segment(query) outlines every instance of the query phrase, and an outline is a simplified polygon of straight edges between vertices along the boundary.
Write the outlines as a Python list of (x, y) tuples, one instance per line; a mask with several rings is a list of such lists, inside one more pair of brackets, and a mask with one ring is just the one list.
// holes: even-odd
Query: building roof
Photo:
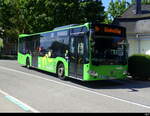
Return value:
[(140, 14), (136, 14), (136, 5), (131, 5), (119, 18), (118, 16), (119, 20), (121, 18), (129, 18), (127, 19), (133, 18), (131, 19), (140, 18), (148, 18), (149, 17), (150, 19), (150, 4), (148, 5), (141, 5), (141, 7), (142, 13)]
[[(141, 14), (136, 14), (136, 5), (131, 5), (121, 16), (114, 19), (113, 24), (120, 25), (126, 27), (127, 33), (141, 33), (150, 32), (149, 30), (150, 20), (150, 4), (148, 5), (143, 5), (142, 3), (141, 8)], [(139, 30), (140, 27), (140, 32)]]

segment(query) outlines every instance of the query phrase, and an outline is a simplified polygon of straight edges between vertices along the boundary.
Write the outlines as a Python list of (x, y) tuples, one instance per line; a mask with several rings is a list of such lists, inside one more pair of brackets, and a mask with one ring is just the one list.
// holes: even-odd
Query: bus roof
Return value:
[(19, 37), (20, 38), (28, 36), (28, 34), (20, 34)]
[[(42, 34), (50, 32), (61, 31), (61, 30), (75, 28), (85, 26), (89, 29), (89, 25), (92, 23), (87, 23), (80, 25), (74, 24), (63, 26), (57, 27), (52, 30), (48, 31), (42, 32), (31, 34), (20, 34), (19, 37), (20, 38), (32, 36), (40, 34)], [(95, 25), (98, 24), (104, 26), (109, 26), (114, 27), (123, 28), (126, 29), (124, 27), (116, 25), (110, 24), (94, 23), (91, 24)]]
[(66, 26), (57, 27), (50, 31), (43, 32), (31, 34), (20, 34), (19, 37), (20, 38), (31, 36), (35, 35), (42, 34), (49, 32), (53, 32), (62, 30), (67, 29), (80, 27), (84, 26), (88, 27), (89, 23), (84, 23), (86, 24), (78, 25), (73, 25), (75, 24)]

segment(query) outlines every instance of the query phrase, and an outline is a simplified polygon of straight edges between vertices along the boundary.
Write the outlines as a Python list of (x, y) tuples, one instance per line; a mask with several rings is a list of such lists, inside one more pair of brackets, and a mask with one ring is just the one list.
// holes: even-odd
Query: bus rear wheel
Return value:
[(28, 57), (26, 60), (26, 66), (29, 70), (30, 68), (30, 61)]
[(61, 64), (58, 64), (57, 71), (57, 75), (59, 79), (64, 80), (65, 80), (65, 69), (63, 63), (59, 63)]

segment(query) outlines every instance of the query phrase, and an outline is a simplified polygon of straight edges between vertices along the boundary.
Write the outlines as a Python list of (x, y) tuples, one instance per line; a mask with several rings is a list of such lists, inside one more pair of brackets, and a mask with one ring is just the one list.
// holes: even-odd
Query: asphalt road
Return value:
[(14, 60), (0, 60), (0, 112), (98, 112), (102, 113), (123, 112), (136, 112), (145, 113), (150, 112), (150, 81), (137, 81), (129, 79), (125, 80), (98, 81), (94, 82), (83, 82), (73, 79), (69, 79), (66, 81), (59, 80), (55, 75), (45, 72), (33, 69), (30, 70), (20, 65)]

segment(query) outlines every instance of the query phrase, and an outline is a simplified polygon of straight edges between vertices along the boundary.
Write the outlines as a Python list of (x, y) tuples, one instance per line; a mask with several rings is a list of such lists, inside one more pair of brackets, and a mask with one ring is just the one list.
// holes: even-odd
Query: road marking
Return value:
[(63, 83), (64, 82), (59, 82), (54, 80), (43, 78), (39, 76), (33, 74), (29, 74), (25, 72), (21, 71), (8, 68), (4, 67), (2, 67), (0, 66), (1, 69), (7, 70), (15, 72), (24, 74), (30, 76), (31, 76), (35, 78), (44, 80), (52, 82), (66, 86), (77, 89), (88, 92), (94, 94), (101, 96), (102, 96), (116, 100), (124, 102), (138, 106), (143, 107), (149, 109), (150, 109), (150, 106), (144, 105), (143, 104), (137, 103), (130, 101), (119, 98), (104, 94), (89, 90), (90, 89), (83, 89), (85, 88), (78, 87), (71, 85)]
[(12, 102), (18, 106), (22, 109), (26, 111), (27, 111), (31, 110), (25, 105), (19, 101), (10, 96), (5, 96), (6, 99)]
[(21, 108), (26, 111), (30, 111), (36, 113), (40, 113), (38, 112), (40, 111), (36, 110), (30, 106), (24, 103), (18, 99), (1, 90), (0, 89), (0, 93), (6, 96), (5, 97), (5, 98), (14, 103)]

